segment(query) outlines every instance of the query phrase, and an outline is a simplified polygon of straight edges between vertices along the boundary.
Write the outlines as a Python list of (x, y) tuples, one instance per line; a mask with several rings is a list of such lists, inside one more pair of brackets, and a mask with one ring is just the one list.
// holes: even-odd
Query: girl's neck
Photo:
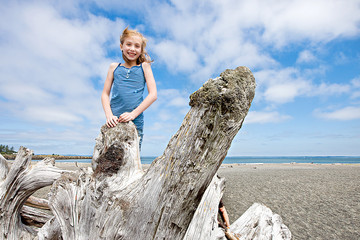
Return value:
[(130, 67), (137, 66), (138, 65), (136, 61), (130, 61), (132, 62), (125, 61), (122, 65), (127, 68), (132, 68)]

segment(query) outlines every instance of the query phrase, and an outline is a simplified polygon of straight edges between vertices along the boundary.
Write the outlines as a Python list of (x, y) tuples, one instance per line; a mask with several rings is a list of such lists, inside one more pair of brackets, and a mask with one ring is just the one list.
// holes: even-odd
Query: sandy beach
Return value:
[[(272, 211), (280, 215), (291, 231), (294, 239), (360, 239), (360, 164), (295, 164), (258, 164), (240, 165), (236, 164), (224, 165), (219, 169), (219, 175), (226, 178), (226, 187), (223, 200), (232, 222), (242, 215), (254, 202), (262, 203), (269, 207)], [(55, 163), (58, 167), (73, 170), (77, 168), (74, 163)], [(47, 188), (36, 193), (37, 197), (46, 195)], [(89, 167), (89, 163), (79, 163), (78, 167)]]
[(231, 222), (235, 220), (255, 202), (263, 203), (280, 216), (291, 231), (294, 239), (331, 239), (348, 240), (360, 239), (360, 164), (345, 165), (291, 164), (265, 164), (261, 165), (243, 165), (222, 167), (219, 171), (219, 175), (227, 179), (225, 192), (223, 197), (224, 203), (229, 213)]

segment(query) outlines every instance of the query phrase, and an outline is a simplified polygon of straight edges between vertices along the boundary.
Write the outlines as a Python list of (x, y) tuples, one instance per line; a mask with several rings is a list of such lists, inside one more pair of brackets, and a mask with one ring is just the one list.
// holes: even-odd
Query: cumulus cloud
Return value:
[[(157, 11), (153, 11), (149, 8), (149, 20), (155, 31), (168, 36), (166, 43), (159, 43), (155, 49), (156, 54), (163, 57), (165, 53), (161, 52), (161, 48), (167, 49), (171, 46), (177, 46), (175, 58), (166, 62), (169, 69), (175, 71), (181, 69), (193, 75), (193, 79), (202, 79), (212, 76), (225, 67), (233, 67), (244, 65), (254, 68), (272, 66), (278, 63), (269, 55), (263, 51), (264, 47), (274, 46), (281, 48), (295, 42), (309, 41), (314, 43), (321, 42), (327, 42), (339, 37), (350, 37), (359, 34), (360, 30), (359, 24), (360, 18), (358, 1), (354, 0), (345, 2), (320, 0), (315, 2), (311, 0), (275, 1), (237, 1), (233, 0), (219, 1), (180, 1), (173, 0), (169, 3), (163, 2), (154, 5)], [(315, 56), (309, 51), (305, 51), (300, 54), (298, 62), (307, 62), (315, 60)], [(200, 70), (196, 69), (200, 65)], [(185, 48), (181, 43), (185, 44)]]
[(119, 35), (114, 33), (113, 29), (119, 25), (125, 26), (121, 20), (112, 21), (107, 19), (89, 14), (85, 19), (70, 19), (63, 16), (53, 6), (39, 3), (24, 3), (20, 4), (14, 3), (9, 3), (2, 5), (0, 29), (2, 37), (0, 41), (0, 50), (2, 54), (0, 72), (0, 80), (2, 88), (1, 98), (7, 102), (5, 110), (31, 121), (43, 122), (50, 122), (61, 125), (78, 124), (84, 120), (92, 122), (100, 120), (101, 108), (99, 98), (99, 90), (95, 87), (105, 78), (107, 66), (111, 61), (107, 58), (107, 53), (104, 47), (108, 42), (115, 42)]
[(156, 44), (153, 48), (153, 50), (159, 58), (161, 62), (168, 65), (173, 67), (169, 68), (169, 69), (175, 72), (191, 72), (199, 68), (198, 63), (198, 56), (190, 47), (186, 46), (181, 43), (177, 43), (172, 41), (162, 41)]
[[(206, 81), (209, 77), (215, 77), (226, 68), (234, 68), (241, 65), (247, 66), (251, 69), (263, 69), (256, 72), (255, 76), (258, 83), (257, 98), (264, 99), (270, 103), (282, 104), (293, 101), (297, 96), (310, 96), (348, 92), (348, 86), (337, 84), (314, 83), (312, 78), (305, 71), (294, 68), (281, 66), (267, 49), (274, 47), (280, 51), (290, 45), (307, 41), (313, 48), (317, 43), (325, 43), (337, 38), (355, 36), (360, 33), (360, 15), (358, 14), (360, 7), (357, 0), (351, 0), (346, 2), (321, 0), (317, 1), (308, 0), (252, 1), (238, 1), (234, 0), (218, 1), (186, 1), (173, 0), (168, 2), (156, 1), (151, 3), (144, 3), (147, 7), (142, 9), (137, 3), (133, 7), (146, 14), (148, 23), (159, 36), (165, 36), (164, 40), (158, 41), (154, 39), (149, 47), (161, 62), (173, 73), (184, 73), (197, 83)], [(310, 63), (318, 60), (312, 51), (306, 50), (300, 52), (296, 63)], [(324, 71), (324, 67), (318, 66), (319, 71)], [(109, 10), (109, 4), (101, 4)]]
[(310, 74), (297, 68), (290, 67), (281, 69), (262, 70), (254, 73), (256, 79), (258, 84), (257, 91), (257, 101), (265, 101), (274, 104), (282, 104), (294, 101), (295, 98), (303, 96), (304, 97), (312, 97), (321, 96), (330, 97), (335, 95), (338, 96), (351, 93), (353, 91), (352, 86), (357, 83), (355, 78), (352, 83), (328, 83), (324, 82), (316, 83), (313, 72), (317, 70), (310, 71)]
[(178, 89), (159, 89), (158, 92), (158, 98), (156, 102), (151, 106), (151, 111), (158, 111), (160, 110), (167, 113), (172, 116), (178, 115), (173, 113), (178, 113), (182, 114), (182, 115), (188, 111), (189, 107), (189, 93), (186, 92)]
[[(347, 1), (348, 2), (319, 0), (315, 1), (309, 0), (297, 0), (289, 1), (284, 0), (280, 1), (261, 1), (260, 20), (264, 26), (264, 31), (263, 38), (267, 41), (277, 44), (279, 46), (292, 42), (301, 41), (305, 39), (312, 41), (330, 41), (338, 37), (345, 37), (354, 36), (359, 33), (359, 25), (360, 17), (358, 13), (360, 7), (357, 0)], [(270, 11), (267, 9), (273, 9)]]
[[(2, 4), (0, 11), (0, 49), (1, 53), (0, 64), (0, 107), (2, 111), (2, 128), (0, 132), (0, 138), (15, 146), (21, 144), (33, 149), (38, 153), (54, 152), (59, 153), (65, 153), (90, 154), (100, 125), (104, 122), (104, 116), (100, 101), (101, 87), (106, 76), (107, 68), (111, 61), (108, 57), (108, 51), (117, 49), (119, 32), (126, 26), (121, 19), (112, 20), (80, 10), (80, 6), (72, 1), (65, 1), (58, 5), (54, 2), (30, 1), (11, 1)], [(11, 129), (11, 136), (4, 129)]]
[[(207, 2), (172, 1), (173, 4), (162, 4), (157, 7), (157, 11), (150, 13), (150, 23), (158, 33), (164, 33), (168, 36), (165, 45), (163, 42), (155, 43), (154, 51), (156, 55), (161, 56), (168, 54), (171, 61), (166, 60), (166, 65), (170, 71), (175, 71), (181, 69), (195, 81), (202, 82), (213, 76), (225, 68), (234, 68), (241, 65), (245, 65), (251, 67), (271, 65), (277, 63), (272, 58), (262, 51), (260, 47), (254, 43), (252, 38), (246, 38), (241, 26), (243, 25), (238, 19), (242, 12), (235, 14), (225, 13), (230, 9), (232, 5), (228, 3), (224, 4), (213, 1)], [(169, 47), (175, 48), (169, 51)]]
[(359, 77), (352, 79), (351, 82), (353, 86), (353, 87), (358, 88), (360, 88), (360, 77)]
[(177, 128), (186, 114), (190, 110), (189, 103), (189, 93), (186, 92), (179, 89), (159, 89), (157, 101), (149, 108), (145, 114), (149, 132), (154, 130), (153, 135), (158, 135), (157, 131), (161, 129), (163, 133), (174, 134)]
[(327, 96), (344, 94), (349, 93), (351, 90), (351, 86), (348, 84), (329, 83), (322, 83), (316, 86), (313, 86), (313, 88), (309, 95), (316, 95), (314, 96), (321, 95), (327, 95)]
[(305, 50), (301, 52), (300, 53), (297, 60), (295, 61), (298, 63), (307, 63), (312, 62), (316, 60), (316, 58), (311, 51), (307, 50)]
[(254, 111), (250, 111), (247, 116), (246, 115), (245, 122), (246, 124), (259, 123), (276, 123), (283, 122), (289, 119), (291, 119), (291, 116), (285, 115), (281, 115), (280, 113), (276, 112), (264, 112)]
[(317, 117), (326, 119), (337, 120), (341, 120), (343, 121), (360, 119), (360, 107), (356, 107), (350, 106), (349, 107), (345, 107), (341, 109), (336, 110), (331, 112), (327, 112), (319, 110), (314, 111), (314, 115)]
[(189, 102), (189, 99), (184, 97), (179, 97), (179, 96), (174, 98), (169, 102), (169, 106), (173, 106), (180, 107), (188, 106)]
[(293, 101), (297, 97), (301, 95), (305, 94), (309, 92), (311, 88), (311, 81), (301, 74), (297, 69), (293, 68), (284, 68), (286, 69), (274, 70), (262, 70), (254, 74), (256, 79), (258, 83), (258, 97), (270, 103), (281, 104)]
[(307, 84), (302, 82), (298, 83), (294, 82), (295, 83), (288, 82), (290, 83), (285, 83), (273, 85), (268, 88), (264, 93), (266, 100), (277, 103), (286, 103), (292, 101), (295, 97), (299, 95), (301, 90), (305, 88), (306, 88)]
[(351, 80), (351, 85), (353, 86), (350, 86), (354, 89), (351, 94), (351, 99), (356, 99), (360, 98), (360, 77), (358, 77)]

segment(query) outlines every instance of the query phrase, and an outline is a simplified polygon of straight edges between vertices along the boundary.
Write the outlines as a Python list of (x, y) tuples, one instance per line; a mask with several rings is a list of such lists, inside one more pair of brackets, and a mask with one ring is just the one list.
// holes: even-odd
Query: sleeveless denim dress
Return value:
[[(143, 94), (146, 82), (143, 70), (142, 65), (129, 68), (124, 67), (119, 64), (114, 71), (113, 75), (114, 75), (110, 105), (113, 115), (119, 117), (122, 113), (126, 112), (130, 112), (140, 105), (143, 100)], [(141, 146), (143, 135), (144, 116), (142, 112), (138, 117), (133, 120), (133, 121), (136, 126), (140, 139), (140, 143), (139, 145), (141, 150)]]

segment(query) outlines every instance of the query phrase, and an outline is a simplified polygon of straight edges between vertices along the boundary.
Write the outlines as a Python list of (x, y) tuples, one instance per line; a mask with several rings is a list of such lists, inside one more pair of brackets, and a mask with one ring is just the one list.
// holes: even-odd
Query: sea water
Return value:
[[(289, 156), (278, 156), (274, 157), (260, 156), (262, 157), (256, 156), (245, 156), (235, 157), (226, 157), (223, 162), (223, 164), (250, 164), (273, 163), (304, 163), (327, 164), (333, 164), (337, 163), (344, 164), (349, 164), (360, 163), (360, 156)], [(90, 163), (92, 159), (71, 159), (63, 160), (59, 159), (61, 160), (56, 160), (56, 162), (77, 162)], [(151, 164), (156, 157), (149, 156), (141, 157), (141, 164)]]

